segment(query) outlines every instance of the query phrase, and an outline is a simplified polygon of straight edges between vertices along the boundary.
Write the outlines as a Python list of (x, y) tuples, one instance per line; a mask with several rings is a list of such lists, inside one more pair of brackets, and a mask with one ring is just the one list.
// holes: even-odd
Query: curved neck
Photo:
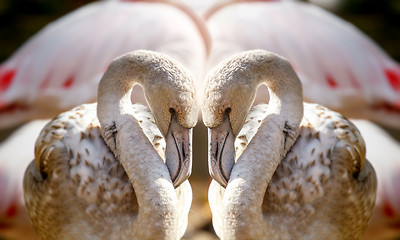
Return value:
[(257, 88), (264, 83), (268, 88), (270, 96), (268, 111), (272, 114), (278, 114), (282, 120), (288, 121), (295, 125), (300, 123), (303, 115), (303, 104), (302, 85), (297, 75), (287, 60), (275, 54), (262, 50), (253, 50), (240, 54), (232, 60), (232, 62), (227, 64), (227, 72), (231, 71), (233, 65), (235, 72), (226, 78), (230, 80), (221, 83), (221, 88), (236, 86), (250, 86), (251, 90), (249, 106), (253, 103)]
[[(287, 61), (275, 55), (267, 53), (264, 51), (252, 51), (246, 56), (242, 56), (243, 63), (236, 79), (241, 82), (244, 79), (252, 85), (252, 88), (256, 88), (261, 84), (266, 84), (270, 93), (270, 99), (268, 107), (268, 115), (264, 120), (258, 131), (237, 161), (232, 170), (229, 183), (227, 186), (224, 197), (224, 206), (226, 221), (226, 228), (227, 239), (234, 238), (228, 234), (237, 236), (250, 234), (247, 227), (251, 226), (263, 230), (265, 226), (256, 226), (263, 222), (262, 205), (267, 187), (277, 167), (297, 138), (299, 126), (303, 115), (303, 104), (301, 83), (293, 69)], [(261, 236), (253, 236), (256, 239)]]
[[(175, 233), (166, 233), (169, 231), (176, 231), (176, 215), (177, 199), (174, 188), (171, 181), (168, 169), (161, 158), (152, 145), (147, 139), (132, 113), (131, 92), (134, 85), (138, 83), (145, 89), (154, 84), (152, 79), (169, 78), (167, 71), (162, 71), (161, 66), (166, 63), (161, 63), (159, 59), (155, 58), (146, 51), (142, 54), (127, 54), (113, 61), (102, 78), (99, 84), (98, 97), (98, 106), (97, 113), (101, 125), (103, 138), (123, 167), (129, 178), (135, 191), (139, 207), (139, 211), (137, 221), (135, 224), (135, 228), (147, 229), (156, 225), (160, 235), (160, 240), (167, 234), (177, 234)], [(139, 238), (146, 239), (146, 235)], [(170, 226), (164, 229), (163, 226)], [(154, 233), (155, 231), (146, 231)]]

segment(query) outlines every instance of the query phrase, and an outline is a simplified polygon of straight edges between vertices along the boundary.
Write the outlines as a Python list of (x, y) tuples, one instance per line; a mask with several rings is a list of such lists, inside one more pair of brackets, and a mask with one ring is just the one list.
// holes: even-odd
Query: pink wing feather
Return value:
[(55, 114), (72, 107), (87, 102), (95, 101), (97, 94), (97, 85), (104, 71), (112, 59), (126, 52), (138, 49), (148, 49), (165, 53), (175, 58), (193, 72), (197, 79), (201, 77), (207, 53), (207, 47), (199, 21), (193, 21), (195, 17), (175, 6), (164, 3), (144, 2), (101, 1), (84, 6), (48, 25), (29, 40), (12, 56), (0, 66), (0, 129), (9, 126), (31, 119), (42, 117), (51, 117)]
[(361, 132), (366, 144), (367, 153), (366, 154), (367, 158), (371, 163), (375, 169), (378, 181), (378, 185), (376, 202), (372, 218), (371, 218), (369, 226), (363, 240), (395, 239), (400, 236), (400, 184), (400, 143), (394, 139), (380, 127), (366, 120), (353, 120), (353, 122)]
[(47, 120), (36, 120), (24, 125), (16, 131), (4, 141), (0, 145), (0, 240), (2, 236), (8, 239), (19, 239), (32, 240), (36, 238), (28, 216), (24, 201), (23, 190), (22, 186), (25, 169), (34, 157), (34, 144), (41, 130), (47, 122)]
[(368, 37), (351, 24), (314, 5), (293, 1), (278, 1), (276, 2), (248, 2), (229, 4), (217, 11), (208, 18), (207, 23), (213, 44), (211, 52), (210, 65), (213, 66), (227, 56), (235, 52), (257, 48), (266, 49), (279, 54), (288, 59), (294, 67), (302, 80), (305, 99), (311, 102), (316, 102), (341, 112), (349, 117), (360, 117), (374, 120), (393, 127), (400, 128), (400, 66)]

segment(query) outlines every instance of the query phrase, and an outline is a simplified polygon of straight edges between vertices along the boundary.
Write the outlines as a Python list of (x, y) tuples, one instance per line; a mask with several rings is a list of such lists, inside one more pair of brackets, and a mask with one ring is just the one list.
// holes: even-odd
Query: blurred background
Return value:
[[(91, 0), (28, 0), (0, 0), (0, 61), (3, 61), (11, 55), (22, 43), (47, 24), (52, 21), (77, 8), (93, 1)], [(319, 5), (341, 17), (351, 22), (361, 30), (376, 41), (385, 51), (398, 61), (400, 60), (400, 26), (400, 1), (396, 0), (383, 0), (379, 1), (369, 0), (312, 0), (308, 1)]]
[[(5, 61), (19, 47), (30, 37), (49, 23), (77, 8), (93, 1), (89, 0), (0, 0), (0, 62)], [(396, 61), (400, 62), (400, 0), (395, 0), (315, 0), (309, 1), (321, 6), (353, 24), (373, 39)], [(207, 145), (205, 141), (201, 142), (194, 142), (194, 160), (193, 173), (190, 180), (194, 190), (194, 201), (190, 215), (188, 232), (185, 239), (217, 239), (212, 229), (211, 220), (211, 214), (208, 207), (207, 198), (207, 190), (210, 180), (207, 167)], [(207, 140), (207, 130), (200, 122), (193, 133), (201, 138)], [(16, 129), (16, 127), (0, 131), (0, 143)], [(386, 128), (388, 132), (400, 141), (400, 132), (395, 130)], [(33, 152), (33, 146), (26, 146), (32, 148)], [(4, 240), (0, 235), (0, 240)]]

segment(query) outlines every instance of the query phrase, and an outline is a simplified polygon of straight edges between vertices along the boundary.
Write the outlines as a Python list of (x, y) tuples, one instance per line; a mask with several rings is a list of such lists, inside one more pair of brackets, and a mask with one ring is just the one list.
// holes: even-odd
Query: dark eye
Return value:
[(231, 108), (230, 107), (225, 110), (225, 114), (227, 114), (227, 115), (231, 112)]
[(176, 112), (175, 111), (173, 108), (170, 108), (169, 111), (172, 115), (175, 115)]

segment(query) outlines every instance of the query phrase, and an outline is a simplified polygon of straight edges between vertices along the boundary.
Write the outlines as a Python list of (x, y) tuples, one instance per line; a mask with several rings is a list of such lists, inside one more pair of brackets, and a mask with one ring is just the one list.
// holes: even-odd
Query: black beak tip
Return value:
[(216, 158), (214, 158), (214, 154), (211, 154), (210, 156), (210, 160), (209, 173), (212, 179), (213, 179), (219, 183), (219, 184), (225, 188), (226, 188), (227, 184), (228, 184), (230, 172), (228, 176), (225, 175), (227, 174), (224, 174), (222, 169), (221, 166), (220, 167)]
[(182, 165), (178, 173), (176, 173), (174, 177), (171, 173), (170, 171), (171, 178), (174, 188), (176, 188), (180, 186), (180, 185), (190, 177), (192, 171), (191, 164), (191, 159), (188, 154), (184, 159), (182, 163)]

